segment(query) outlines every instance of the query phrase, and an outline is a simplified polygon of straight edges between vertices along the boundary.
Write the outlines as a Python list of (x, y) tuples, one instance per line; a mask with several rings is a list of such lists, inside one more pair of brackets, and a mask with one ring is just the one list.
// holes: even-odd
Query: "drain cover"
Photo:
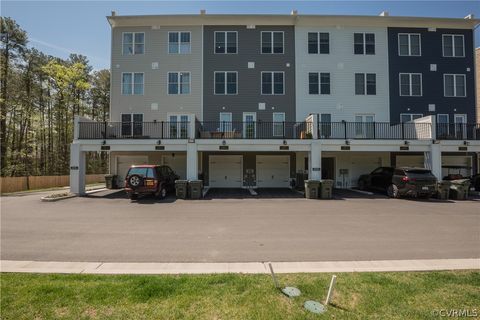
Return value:
[(316, 301), (309, 300), (304, 303), (304, 308), (313, 313), (320, 314), (325, 312), (326, 310), (324, 306), (320, 303)]
[(301, 293), (299, 289), (294, 287), (286, 287), (280, 290), (289, 297), (296, 297), (300, 296)]

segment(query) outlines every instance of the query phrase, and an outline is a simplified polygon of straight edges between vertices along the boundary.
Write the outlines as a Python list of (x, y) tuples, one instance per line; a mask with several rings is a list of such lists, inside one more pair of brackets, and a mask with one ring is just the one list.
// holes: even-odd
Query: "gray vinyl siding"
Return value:
[[(160, 26), (157, 30), (150, 27), (115, 27), (112, 31), (111, 85), (111, 121), (120, 121), (121, 113), (144, 113), (144, 121), (166, 121), (168, 113), (195, 114), (197, 118), (201, 118), (201, 85), (202, 51), (202, 30), (201, 26), (164, 27)], [(190, 72), (191, 77), (190, 94), (184, 95), (167, 95), (167, 74), (172, 71), (181, 71)], [(191, 31), (191, 54), (168, 54), (168, 31)], [(144, 72), (144, 95), (122, 95), (121, 88), (122, 72)], [(122, 55), (122, 32), (145, 32), (145, 45), (144, 54)], [(158, 62), (158, 69), (152, 69), (152, 62)], [(152, 110), (152, 103), (158, 103), (158, 110)]]
[[(273, 112), (285, 112), (285, 121), (295, 121), (295, 59), (294, 30), (293, 26), (258, 26), (254, 29), (248, 29), (244, 26), (204, 26), (204, 93), (203, 120), (208, 121), (219, 121), (219, 112), (232, 112), (232, 121), (243, 121), (243, 112), (256, 112), (257, 121), (272, 121)], [(214, 71), (238, 71), (237, 90), (237, 95), (214, 95)], [(284, 95), (261, 95), (261, 71), (284, 71)], [(238, 31), (238, 45), (236, 54), (214, 54), (214, 31)], [(261, 54), (261, 31), (284, 31), (284, 54)], [(247, 62), (255, 62), (255, 68), (249, 70)], [(266, 103), (265, 110), (259, 110), (259, 103)]]

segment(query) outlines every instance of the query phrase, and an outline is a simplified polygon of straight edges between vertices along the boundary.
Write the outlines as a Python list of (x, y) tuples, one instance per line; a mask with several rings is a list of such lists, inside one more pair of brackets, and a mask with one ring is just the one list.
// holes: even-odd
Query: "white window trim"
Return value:
[[(143, 96), (145, 93), (145, 76), (144, 72), (122, 72), (121, 75), (121, 95), (128, 96)], [(131, 87), (132, 92), (131, 94), (127, 94), (123, 92), (123, 75), (125, 74), (129, 74), (132, 76), (132, 80)], [(135, 79), (135, 74), (142, 74), (142, 85), (143, 87), (142, 94), (135, 94), (134, 91), (135, 82), (134, 77)]]
[[(285, 134), (285, 125), (283, 125), (283, 131), (281, 135), (276, 135), (275, 132), (275, 125), (281, 124), (285, 124), (286, 122), (286, 117), (285, 112), (273, 112), (272, 115), (272, 136), (280, 137), (281, 136), (283, 137)], [(282, 122), (274, 121), (276, 113), (278, 115), (283, 115), (283, 119), (284, 119)]]
[[(308, 34), (313, 33), (315, 33), (317, 38), (317, 52), (316, 54), (323, 55), (331, 54), (330, 53), (330, 47), (331, 41), (330, 32), (318, 31), (307, 31), (307, 54), (315, 54), (315, 53), (309, 53), (308, 42)], [(329, 36), (329, 53), (321, 53), (320, 50), (320, 35), (321, 33), (328, 34)]]
[[(460, 34), (442, 34), (442, 57), (451, 58), (464, 58), (465, 56), (465, 44), (464, 35)], [(454, 36), (460, 36), (462, 37), (463, 55), (461, 56), (454, 55), (456, 54), (454, 42)], [(452, 45), (453, 55), (451, 56), (445, 56), (445, 51), (444, 40), (445, 36), (449, 36), (452, 37)]]
[[(169, 31), (167, 37), (167, 54), (178, 55), (184, 55), (191, 54), (192, 52), (192, 38), (191, 31)], [(189, 34), (190, 43), (189, 41), (190, 49), (188, 53), (181, 53), (180, 51), (181, 43), (181, 33), (189, 33)], [(178, 35), (178, 52), (176, 53), (170, 53), (169, 49), (170, 47), (170, 34), (173, 33), (177, 33)]]
[[(145, 117), (144, 113), (137, 112), (133, 112), (131, 113), (121, 113), (120, 116), (120, 120), (121, 126), (124, 122), (122, 120), (122, 116), (128, 114), (131, 116), (130, 119), (131, 129), (130, 136), (133, 136), (133, 126), (134, 120), (133, 122), (134, 115), (142, 115), (142, 137), (144, 134), (144, 129)], [(122, 126), (120, 129), (120, 133), (122, 133)]]
[[(192, 82), (192, 73), (189, 71), (168, 71), (167, 74), (167, 95), (176, 96), (178, 95), (185, 96), (191, 95), (192, 91), (191, 80)], [(172, 73), (177, 73), (178, 83), (178, 93), (169, 93), (169, 86), (170, 82), (169, 81), (169, 74)], [(180, 87), (181, 83), (180, 78), (180, 73), (189, 73), (189, 93), (181, 93), (181, 89)]]
[[(409, 97), (422, 97), (423, 95), (423, 78), (422, 73), (399, 73), (399, 94), (400, 96)], [(408, 75), (409, 77), (409, 95), (403, 95), (401, 91), (401, 76), (404, 75)], [(419, 75), (420, 77), (420, 95), (413, 95), (412, 86), (412, 76), (415, 75)]]
[[(261, 31), (260, 42), (260, 54), (285, 54), (285, 38), (284, 31)], [(262, 44), (263, 34), (265, 33), (271, 33), (271, 52), (269, 53), (263, 53), (262, 50)], [(273, 33), (279, 33), (281, 32), (282, 34), (282, 53), (274, 53), (274, 40)]]
[[(356, 55), (376, 55), (376, 34), (373, 32), (354, 32), (353, 43), (353, 54)], [(374, 46), (374, 54), (367, 54), (366, 51), (366, 34), (373, 34), (375, 39)], [(361, 54), (356, 54), (355, 51), (355, 34), (362, 34), (363, 36), (363, 53)]]
[[(401, 56), (412, 56), (416, 57), (418, 56), (422, 56), (421, 43), (421, 34), (419, 33), (398, 33), (398, 55)], [(412, 54), (411, 49), (411, 36), (413, 35), (418, 35), (419, 37), (419, 54), (417, 55)], [(400, 36), (403, 35), (407, 35), (408, 37), (408, 54), (401, 54), (400, 49)]]
[(414, 120), (413, 117), (415, 115), (419, 115), (421, 119), (423, 116), (423, 114), (421, 113), (400, 113), (400, 123), (402, 123), (402, 117), (403, 115), (407, 115), (411, 117), (409, 118), (412, 119), (406, 122), (410, 122)]
[(447, 116), (448, 122), (446, 122), (447, 124), (450, 123), (449, 114), (437, 114), (437, 123), (442, 123), (440, 122), (439, 121), (440, 116)]
[[(378, 95), (377, 90), (377, 73), (373, 73), (369, 72), (368, 73), (364, 72), (355, 72), (354, 75), (354, 81), (355, 82), (355, 76), (357, 74), (362, 74), (364, 79), (364, 93), (362, 94), (356, 94), (355, 92), (355, 96), (374, 96)], [(375, 76), (375, 94), (367, 94), (367, 74), (374, 74)], [(356, 87), (356, 83), (355, 83), (354, 83), (354, 89), (354, 91)], [(320, 81), (319, 79), (319, 83), (320, 85)]]
[[(268, 95), (266, 96), (275, 95), (285, 95), (285, 72), (283, 71), (262, 71), (261, 74), (260, 84), (261, 86), (260, 91), (261, 95)], [(268, 73), (272, 74), (272, 93), (270, 94), (264, 94), (263, 91), (263, 75), (264, 73)], [(283, 75), (282, 79), (283, 81), (283, 89), (281, 94), (275, 93), (274, 92), (274, 73), (282, 73)]]
[[(238, 31), (215, 31), (214, 33), (214, 37), (213, 42), (214, 48), (213, 53), (216, 54), (238, 54), (239, 49), (238, 46)], [(236, 35), (236, 52), (234, 53), (228, 53), (227, 50), (227, 33), (229, 32), (234, 32)], [(221, 53), (217, 53), (216, 50), (216, 34), (218, 33), (224, 33), (225, 47), (225, 52)]]
[[(122, 56), (139, 55), (145, 54), (146, 50), (146, 43), (145, 32), (122, 32), (122, 43), (121, 50)], [(132, 34), (132, 45), (133, 53), (131, 54), (126, 54), (123, 52), (124, 44), (124, 34), (127, 34), (130, 33)], [(143, 53), (135, 53), (135, 34), (141, 34), (145, 35), (143, 37), (144, 40), (143, 45), (144, 46)]]
[(242, 116), (243, 130), (243, 137), (246, 137), (246, 125), (247, 123), (245, 119), (246, 119), (246, 116), (251, 115), (253, 115), (254, 121), (253, 119), (254, 129), (254, 138), (256, 138), (256, 133), (257, 133), (256, 129), (257, 121), (257, 113), (255, 112), (243, 112)]
[(467, 114), (454, 114), (454, 124), (455, 124), (459, 123), (456, 121), (456, 117), (458, 116), (462, 116), (460, 117), (464, 118), (465, 122), (461, 122), (464, 124), (465, 124), (469, 123), (467, 121)]
[[(224, 96), (225, 95), (233, 96), (234, 95), (238, 95), (238, 71), (214, 71), (214, 75), (213, 79), (214, 85), (214, 95)], [(236, 75), (236, 93), (232, 94), (227, 93), (227, 73), (235, 73)], [(225, 93), (216, 93), (216, 80), (215, 80), (217, 72), (218, 73), (224, 73), (225, 75), (225, 83), (224, 85)]]
[[(463, 98), (467, 97), (467, 92), (466, 75), (464, 74), (444, 74), (443, 77), (444, 97), (454, 98), (456, 97)], [(457, 95), (456, 88), (456, 76), (463, 76), (464, 80), (465, 91), (465, 95), (460, 95), (462, 96)], [(453, 82), (454, 94), (453, 96), (447, 96), (446, 93), (446, 76), (453, 76), (454, 84)]]

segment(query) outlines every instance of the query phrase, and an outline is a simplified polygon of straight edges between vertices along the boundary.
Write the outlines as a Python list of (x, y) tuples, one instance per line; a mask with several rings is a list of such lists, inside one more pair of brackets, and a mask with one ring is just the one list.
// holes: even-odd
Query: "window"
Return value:
[(126, 32), (124, 33), (123, 34), (123, 40), (122, 51), (123, 55), (145, 54), (144, 53), (144, 44), (145, 46), (144, 40), (145, 36), (143, 32), (136, 33), (130, 32)]
[(464, 49), (464, 36), (462, 35), (444, 35), (442, 36), (443, 48), (443, 56), (446, 57), (463, 57), (465, 56)]
[(273, 136), (284, 136), (285, 124), (285, 113), (273, 113)]
[(329, 54), (329, 33), (325, 33), (309, 32), (308, 35), (308, 53), (311, 54)]
[(261, 53), (264, 54), (283, 54), (284, 52), (284, 33), (282, 32), (278, 32), (262, 31), (261, 34)]
[(361, 54), (374, 55), (375, 53), (375, 34), (371, 33), (354, 33), (354, 54)]
[(233, 95), (237, 94), (237, 72), (214, 72), (214, 77), (215, 83), (214, 94), (219, 95)]
[(465, 75), (461, 74), (444, 74), (444, 96), (447, 97), (466, 97), (466, 92)]
[(331, 136), (331, 114), (321, 114), (320, 117), (320, 137), (323, 138), (327, 138)]
[(355, 133), (357, 138), (373, 138), (375, 130), (374, 126), (375, 116), (370, 114), (371, 115), (356, 114), (355, 117)]
[(423, 117), (423, 114), (417, 114), (404, 113), (400, 114), (400, 122), (403, 123), (409, 122)]
[(232, 126), (232, 113), (228, 113), (222, 112), (220, 114), (220, 128), (219, 128), (221, 132), (229, 132), (233, 131)]
[(219, 31), (220, 32), (215, 32), (215, 53), (218, 54), (233, 54), (237, 53), (237, 32), (235, 31), (231, 31), (227, 32)]
[(356, 73), (355, 76), (355, 94), (358, 95), (376, 95), (376, 74), (372, 73), (366, 73), (368, 74), (360, 73)]
[(142, 73), (122, 73), (122, 95), (143, 95), (144, 91), (144, 74)]
[(447, 114), (438, 114), (437, 117), (437, 137), (444, 137), (448, 136), (449, 130), (449, 115)]
[(244, 138), (249, 138), (251, 139), (256, 137), (256, 113), (254, 112), (246, 112), (244, 113), (243, 114), (243, 134)]
[(168, 32), (168, 50), (169, 54), (187, 54), (191, 53), (191, 33), (189, 32)]
[(420, 56), (421, 54), (421, 46), (420, 42), (421, 42), (420, 34), (398, 34), (399, 51), (399, 55), (402, 56)]
[(320, 73), (312, 72), (314, 73), (309, 73), (309, 94), (330, 94), (330, 73)]
[(168, 116), (169, 120), (169, 130), (170, 138), (179, 138), (184, 139), (188, 138), (188, 133), (189, 117), (188, 115), (180, 114), (173, 114)]
[(262, 72), (261, 74), (262, 90), (262, 95), (283, 95), (284, 93), (284, 73), (282, 72)]
[(422, 96), (422, 74), (416, 73), (401, 73), (399, 74), (400, 82), (400, 96)]
[(143, 114), (121, 114), (121, 132), (122, 136), (142, 136), (143, 134)]
[(190, 72), (169, 72), (168, 75), (168, 94), (190, 94)]

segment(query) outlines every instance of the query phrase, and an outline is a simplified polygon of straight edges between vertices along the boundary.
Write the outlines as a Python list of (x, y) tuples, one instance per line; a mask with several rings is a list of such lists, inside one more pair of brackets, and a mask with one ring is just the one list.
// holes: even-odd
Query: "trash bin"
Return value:
[(305, 180), (305, 197), (308, 199), (318, 199), (319, 192), (320, 181), (316, 180)]
[(449, 181), (441, 181), (437, 183), (438, 194), (438, 198), (442, 200), (448, 200), (450, 191), (451, 182)]
[(320, 198), (323, 199), (330, 199), (332, 198), (333, 180), (322, 180), (320, 184)]
[(105, 175), (105, 180), (106, 188), (109, 189), (116, 189), (117, 187), (117, 175), (116, 175), (109, 174)]
[(451, 182), (450, 191), (450, 197), (451, 199), (460, 200), (464, 200), (468, 198), (468, 193), (470, 185), (470, 180), (468, 179), (460, 179), (456, 180), (449, 181)]
[(202, 198), (203, 182), (202, 180), (190, 180), (188, 183), (188, 190), (189, 198), (194, 199), (198, 199)]
[(188, 181), (186, 180), (177, 180), (175, 181), (176, 197), (182, 199), (186, 199), (187, 197), (187, 191)]

